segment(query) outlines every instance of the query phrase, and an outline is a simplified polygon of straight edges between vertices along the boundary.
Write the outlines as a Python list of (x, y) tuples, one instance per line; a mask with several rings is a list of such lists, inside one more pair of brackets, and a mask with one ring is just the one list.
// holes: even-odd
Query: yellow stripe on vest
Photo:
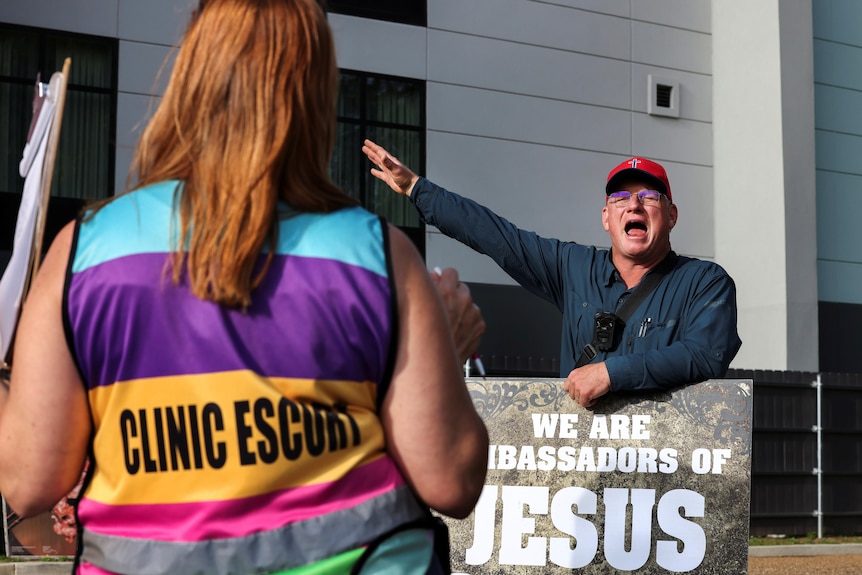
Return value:
[(86, 496), (97, 501), (109, 501), (114, 504), (163, 503), (183, 503), (187, 494), (194, 493), (194, 499), (213, 501), (246, 497), (309, 484), (334, 481), (352, 469), (381, 457), (386, 442), (375, 408), (375, 387), (372, 383), (264, 378), (247, 371), (133, 380), (91, 390), (90, 402), (98, 430), (94, 442), (95, 458), (99, 463)]

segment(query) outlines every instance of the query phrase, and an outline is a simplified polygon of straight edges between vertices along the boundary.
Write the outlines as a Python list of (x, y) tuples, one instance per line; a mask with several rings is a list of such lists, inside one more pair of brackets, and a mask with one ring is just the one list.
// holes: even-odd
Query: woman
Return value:
[(27, 299), (17, 333), (10, 393), (0, 395), (0, 489), (16, 512), (26, 516), (49, 508), (74, 486), (88, 456), (90, 463), (78, 508), (80, 536), (76, 573), (345, 573), (361, 564), (369, 574), (395, 564), (399, 573), (437, 573), (427, 506), (458, 519), (470, 513), (480, 494), (485, 476), (488, 435), (469, 398), (441, 300), (417, 251), (402, 233), (359, 207), (328, 180), (327, 171), (334, 138), (337, 77), (333, 44), (323, 9), (313, 0), (208, 0), (193, 14), (163, 100), (141, 139), (134, 162), (135, 189), (96, 208), (62, 230), (53, 243)]

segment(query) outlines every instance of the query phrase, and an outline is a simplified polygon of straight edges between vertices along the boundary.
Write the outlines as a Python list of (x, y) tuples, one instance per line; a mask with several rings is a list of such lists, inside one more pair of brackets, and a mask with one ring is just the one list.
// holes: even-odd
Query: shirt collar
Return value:
[[(608, 265), (606, 270), (605, 283), (605, 287), (610, 287), (616, 282), (621, 282), (622, 279), (613, 262), (612, 253), (612, 247), (608, 251)], [(667, 266), (667, 271), (673, 268), (678, 257), (676, 253), (672, 250), (670, 250), (664, 259), (658, 265), (647, 272), (647, 273), (651, 273), (656, 269), (664, 265)]]
[(612, 252), (612, 248), (608, 250), (608, 258), (607, 260), (608, 264), (605, 271), (605, 287), (611, 287), (615, 282), (622, 281), (620, 274), (617, 271), (613, 262)]

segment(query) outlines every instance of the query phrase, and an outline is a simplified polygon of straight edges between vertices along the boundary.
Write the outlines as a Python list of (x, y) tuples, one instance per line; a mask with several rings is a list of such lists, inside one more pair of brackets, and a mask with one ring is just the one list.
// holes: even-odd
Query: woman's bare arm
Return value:
[(15, 339), (10, 390), (4, 401), (0, 400), (0, 489), (12, 509), (22, 516), (29, 516), (49, 509), (71, 490), (79, 479), (86, 455), (91, 422), (87, 396), (66, 343), (62, 320), (62, 297), (65, 272), (70, 252), (73, 224), (68, 224), (56, 237), (33, 283), (23, 307)]
[(384, 402), (382, 417), (387, 434), (388, 449), (411, 485), (426, 504), (443, 514), (458, 518), (468, 516), (482, 491), (487, 467), (488, 433), (467, 391), (443, 304), (415, 247), (402, 232), (390, 226), (390, 234), (399, 312), (399, 343), (392, 383)]

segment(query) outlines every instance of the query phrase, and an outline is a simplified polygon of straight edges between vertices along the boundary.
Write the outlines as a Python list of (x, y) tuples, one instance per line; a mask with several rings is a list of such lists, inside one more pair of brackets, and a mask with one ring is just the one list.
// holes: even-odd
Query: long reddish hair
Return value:
[[(233, 307), (248, 307), (252, 291), (262, 280), (273, 257), (277, 226), (276, 202), (280, 198), (299, 211), (328, 212), (358, 203), (330, 182), (328, 171), (335, 135), (335, 111), (338, 81), (333, 40), (323, 7), (315, 0), (206, 0), (194, 12), (177, 55), (168, 87), (136, 150), (130, 178), (136, 180), (135, 188), (174, 178), (184, 183), (178, 199), (180, 215), (179, 239), (170, 261), (174, 283), (179, 282), (185, 269), (194, 295)], [(263, 266), (255, 273), (255, 265), (265, 243), (271, 248)]]

